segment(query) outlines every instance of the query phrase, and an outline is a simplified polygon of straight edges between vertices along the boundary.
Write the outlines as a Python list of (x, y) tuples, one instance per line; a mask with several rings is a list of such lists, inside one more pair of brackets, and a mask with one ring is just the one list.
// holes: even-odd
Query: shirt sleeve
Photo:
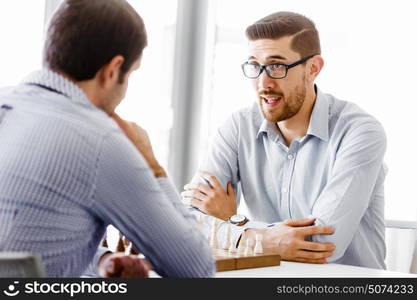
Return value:
[(105, 222), (114, 226), (123, 233), (150, 262), (154, 270), (163, 277), (210, 277), (214, 275), (214, 260), (208, 243), (199, 230), (195, 230), (195, 220), (183, 206), (178, 195), (167, 179), (156, 179), (144, 159), (129, 140), (120, 131), (105, 137), (97, 164), (96, 185), (93, 195), (92, 211)]
[(337, 260), (343, 256), (359, 226), (359, 224), (367, 209), (377, 180), (380, 172), (383, 172), (383, 159), (386, 148), (386, 139), (384, 131), (381, 125), (375, 122), (369, 122), (360, 125), (346, 133), (344, 137), (341, 141), (335, 159), (333, 168), (328, 183), (314, 204), (312, 211), (312, 216), (316, 218), (316, 225), (323, 226), (331, 226), (335, 228), (335, 233), (332, 235), (317, 235), (312, 237), (312, 241), (323, 242), (330, 242), (336, 244), (336, 249), (333, 255), (328, 261), (332, 262)]
[[(232, 182), (234, 190), (238, 192), (236, 198), (239, 205), (241, 192), (239, 186), (240, 180), (238, 162), (238, 142), (239, 136), (238, 121), (233, 114), (226, 122), (222, 124), (216, 132), (213, 137), (207, 152), (198, 170), (205, 171), (214, 175), (220, 182), (223, 187), (226, 191), (228, 182)], [(233, 242), (236, 244), (245, 229), (254, 228), (265, 228), (268, 224), (261, 222), (249, 222), (243, 226), (232, 226), (231, 234)], [(207, 238), (211, 231), (210, 229), (215, 218), (201, 212), (197, 208), (189, 207), (196, 216), (201, 215), (202, 221), (202, 229)], [(228, 222), (216, 219), (220, 221), (217, 234), (220, 244), (224, 245), (226, 241), (227, 229)], [(190, 183), (197, 183), (208, 184), (197, 172), (192, 179)]]
[(87, 278), (91, 277), (94, 278), (101, 277), (100, 273), (99, 275), (98, 263), (100, 259), (103, 255), (107, 253), (111, 253), (111, 251), (107, 248), (100, 246), (97, 250), (95, 254), (93, 259), (86, 269), (81, 277), (85, 277)]

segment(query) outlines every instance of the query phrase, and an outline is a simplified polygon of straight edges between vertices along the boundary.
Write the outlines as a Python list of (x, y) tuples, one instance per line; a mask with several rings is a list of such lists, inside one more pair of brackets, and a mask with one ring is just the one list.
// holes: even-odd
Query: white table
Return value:
[(285, 277), (290, 278), (305, 277), (309, 278), (314, 277), (329, 277), (333, 278), (338, 277), (404, 277), (417, 277), (417, 274), (404, 273), (367, 268), (336, 264), (311, 264), (301, 263), (282, 261), (280, 266), (245, 269), (230, 271), (217, 272), (215, 277), (238, 277), (261, 278), (269, 277), (276, 278), (281, 278)]

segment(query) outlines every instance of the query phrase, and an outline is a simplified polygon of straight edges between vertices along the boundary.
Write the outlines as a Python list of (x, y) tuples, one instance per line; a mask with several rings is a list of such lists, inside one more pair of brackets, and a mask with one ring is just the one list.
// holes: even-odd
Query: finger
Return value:
[(312, 251), (334, 251), (336, 247), (335, 246), (334, 244), (330, 243), (311, 242), (307, 241), (302, 241), (300, 244), (300, 249)]
[(227, 194), (230, 195), (235, 195), (235, 192), (234, 191), (232, 182), (229, 182), (227, 186)]
[(296, 258), (289, 260), (292, 261), (304, 263), (320, 264), (324, 264), (328, 262), (327, 261), (326, 259), (313, 259), (299, 258)]
[(149, 271), (153, 269), (152, 266), (148, 260), (144, 259), (140, 259), (146, 269)]
[(113, 257), (107, 262), (105, 268), (105, 272), (107, 277), (116, 277), (120, 276), (120, 274), (123, 268), (119, 257)]
[(129, 277), (142, 278), (147, 278), (148, 276), (148, 270), (142, 260), (135, 258), (134, 261), (134, 269), (130, 270), (132, 271), (130, 275), (132, 275)]
[(195, 207), (199, 209), (201, 211), (205, 212), (203, 208), (204, 206), (202, 201), (200, 200), (199, 200), (193, 198), (189, 198), (189, 203), (190, 205)]
[(127, 277), (131, 277), (132, 272), (135, 272), (135, 263), (133, 258), (129, 256), (123, 256), (119, 258), (121, 262), (122, 266), (122, 269), (120, 277), (122, 277), (126, 278)]
[(305, 236), (321, 234), (331, 235), (332, 234), (336, 231), (335, 230), (333, 227), (329, 226), (308, 226), (310, 227), (299, 228), (299, 233)]
[(182, 197), (189, 198), (193, 198), (197, 199), (201, 201), (207, 200), (207, 195), (197, 190), (186, 190), (188, 191), (183, 191), (181, 194)]
[(316, 219), (314, 218), (307, 218), (303, 219), (289, 219), (284, 221), (283, 224), (288, 225), (286, 226), (296, 227), (300, 227), (309, 226), (313, 224)]
[(188, 184), (184, 186), (184, 190), (197, 190), (206, 194), (210, 194), (212, 192), (212, 188), (209, 186), (205, 184)]
[(310, 259), (316, 260), (321, 259), (325, 259), (333, 255), (333, 253), (332, 251), (326, 252), (305, 251), (301, 250), (297, 250), (295, 253), (295, 256), (299, 258)]
[(217, 190), (219, 189), (223, 190), (223, 188), (221, 184), (216, 177), (216, 176), (213, 175), (204, 171), (202, 171), (201, 170), (200, 175), (210, 183), (213, 188)]
[(114, 121), (122, 128), (124, 128), (128, 127), (128, 123), (119, 116), (119, 115), (115, 113), (111, 116)]

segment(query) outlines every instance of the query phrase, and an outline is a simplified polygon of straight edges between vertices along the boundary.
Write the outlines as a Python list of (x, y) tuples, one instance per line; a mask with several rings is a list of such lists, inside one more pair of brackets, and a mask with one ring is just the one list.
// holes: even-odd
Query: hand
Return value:
[(231, 182), (228, 183), (227, 187), (227, 191), (224, 190), (221, 184), (214, 175), (212, 175), (206, 172), (200, 172), (201, 176), (207, 180), (211, 186), (203, 184), (188, 184), (184, 186), (185, 191), (181, 193), (184, 201), (197, 208), (207, 214), (220, 219), (227, 220), (231, 216), (237, 213), (236, 195)]
[(160, 165), (156, 159), (154, 155), (151, 143), (148, 135), (146, 131), (134, 122), (129, 122), (122, 119), (116, 114), (113, 114), (112, 117), (116, 122), (128, 138), (142, 155), (146, 161), (148, 165), (154, 173), (155, 177), (166, 177), (166, 174), (164, 170)]
[(334, 229), (329, 226), (313, 226), (315, 219), (311, 218), (309, 219), (296, 219), (284, 221), (281, 225), (266, 229), (248, 229), (242, 236), (242, 240), (246, 240), (248, 238), (254, 238), (255, 234), (259, 233), (263, 234), (263, 240), (262, 244), (265, 249), (270, 248), (278, 252), (283, 260), (310, 263), (327, 263), (326, 259), (332, 255), (335, 249), (335, 245), (331, 243), (324, 243), (305, 241), (306, 237), (319, 234), (324, 234), (329, 235), (334, 233)]
[(150, 264), (147, 260), (139, 258), (133, 255), (125, 255), (117, 253), (112, 253), (110, 254), (104, 254), (99, 263), (99, 272), (102, 277), (116, 277), (129, 278), (133, 277), (138, 278), (148, 278), (148, 273), (152, 268)]

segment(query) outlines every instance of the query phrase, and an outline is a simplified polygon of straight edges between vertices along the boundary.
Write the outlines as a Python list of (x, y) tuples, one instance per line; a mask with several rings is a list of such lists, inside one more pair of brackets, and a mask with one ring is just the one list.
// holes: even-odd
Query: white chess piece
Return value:
[(217, 237), (218, 225), (218, 221), (219, 220), (215, 219), (212, 224), (210, 238), (210, 244), (213, 249), (218, 249), (219, 247), (219, 243)]
[(231, 242), (229, 247), (228, 250), (229, 254), (233, 254), (237, 252), (237, 249), (235, 243)]
[(262, 242), (263, 236), (260, 234), (256, 234), (255, 236), (256, 244), (255, 242), (254, 253), (257, 254), (262, 254), (263, 252)]
[(125, 247), (125, 255), (130, 255), (131, 250), (132, 246), (132, 243), (129, 241)]
[(204, 221), (203, 216), (200, 212), (197, 217), (197, 223), (200, 228), (203, 227), (204, 223)]
[(252, 241), (251, 239), (247, 239), (246, 242), (246, 247), (244, 251), (244, 255), (247, 256), (253, 255), (252, 245)]
[(241, 241), (238, 246), (236, 252), (238, 253), (236, 254), (243, 255), (245, 250), (245, 246), (244, 246), (242, 241)]
[(228, 224), (226, 230), (226, 237), (223, 249), (226, 250), (228, 250), (229, 249), (231, 244), (233, 243), (232, 238), (231, 230), (231, 226), (232, 225)]

